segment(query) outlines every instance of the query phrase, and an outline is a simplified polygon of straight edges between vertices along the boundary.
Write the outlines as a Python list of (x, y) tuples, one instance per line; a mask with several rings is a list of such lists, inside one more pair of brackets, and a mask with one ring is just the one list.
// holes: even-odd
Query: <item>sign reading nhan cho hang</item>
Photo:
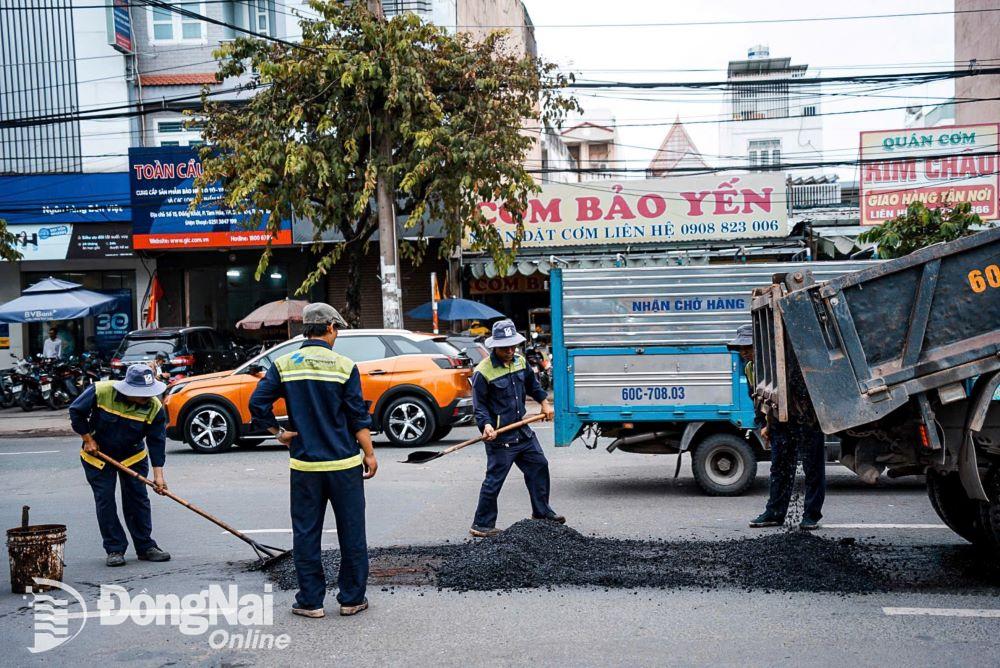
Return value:
[(985, 220), (998, 219), (998, 124), (971, 125), (870, 132), (861, 132), (861, 224), (874, 225), (904, 214), (911, 203), (920, 202), (931, 208), (969, 202), (972, 211)]
[[(746, 173), (740, 174), (679, 177), (644, 180), (596, 181), (567, 184), (546, 184), (538, 196), (530, 198), (524, 216), (523, 247), (599, 246), (613, 244), (634, 244), (715, 240), (729, 240), (788, 236), (789, 230), (784, 175), (780, 173)], [(482, 202), (479, 206), (487, 220), (495, 225), (508, 245), (516, 238), (516, 224), (510, 212), (499, 202)], [(473, 240), (467, 237), (464, 246), (470, 248)]]

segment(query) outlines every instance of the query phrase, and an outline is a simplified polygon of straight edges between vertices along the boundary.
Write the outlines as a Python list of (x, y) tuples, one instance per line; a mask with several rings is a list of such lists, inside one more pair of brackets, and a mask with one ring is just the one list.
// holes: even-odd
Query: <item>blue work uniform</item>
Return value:
[(290, 504), (293, 533), (293, 556), (299, 584), (295, 607), (306, 609), (323, 608), (326, 586), (321, 553), (321, 540), (327, 502), (333, 505), (341, 554), (337, 599), (341, 605), (352, 606), (364, 602), (369, 569), (365, 525), (365, 502), (363, 482), (363, 459), (355, 433), (371, 426), (372, 421), (363, 398), (359, 373), (353, 361), (335, 352), (325, 341), (310, 338), (296, 351), (278, 358), (260, 381), (250, 399), (249, 407), (255, 423), (265, 428), (278, 428), (272, 405), (278, 398), (285, 398), (291, 431), (299, 432), (290, 445)]
[[(486, 442), (487, 468), (473, 524), (481, 528), (494, 528), (498, 514), (497, 499), (512, 465), (516, 464), (523, 474), (530, 498), (533, 517), (547, 517), (555, 514), (549, 505), (550, 478), (547, 460), (533, 431), (528, 425), (499, 435), (494, 441)], [(547, 392), (542, 389), (534, 372), (519, 353), (507, 366), (492, 351), (490, 356), (478, 363), (472, 378), (474, 414), (477, 425), (482, 432), (488, 423), (497, 428), (522, 420), (526, 414), (525, 397), (530, 396), (540, 403), (547, 399)]]
[[(153, 397), (146, 406), (130, 402), (115, 390), (113, 381), (101, 381), (87, 388), (69, 407), (72, 430), (81, 435), (91, 435), (99, 446), (99, 450), (143, 476), (148, 474), (150, 461), (155, 468), (165, 464), (166, 415), (159, 400)], [(124, 553), (128, 546), (126, 535), (119, 520), (115, 498), (116, 481), (120, 481), (124, 519), (137, 554), (142, 555), (157, 546), (151, 535), (152, 528), (150, 504), (145, 484), (81, 449), (80, 454), (87, 480), (92, 488), (103, 545), (107, 553)]]
[(793, 491), (798, 458), (802, 461), (804, 477), (803, 519), (818, 522), (822, 517), (822, 508), (825, 500), (826, 466), (825, 435), (820, 429), (798, 364), (789, 364), (787, 385), (789, 417), (787, 422), (772, 421), (769, 427), (769, 437), (771, 449), (771, 466), (769, 480), (769, 498), (765, 510), (770, 516), (781, 519), (785, 518)]

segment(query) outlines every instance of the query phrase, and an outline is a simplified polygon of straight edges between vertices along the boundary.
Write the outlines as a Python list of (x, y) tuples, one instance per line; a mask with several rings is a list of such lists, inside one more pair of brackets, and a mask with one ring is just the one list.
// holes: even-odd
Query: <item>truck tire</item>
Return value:
[(755, 453), (745, 439), (731, 434), (715, 434), (702, 441), (693, 449), (692, 466), (695, 480), (705, 493), (712, 496), (737, 496), (743, 494), (752, 484), (756, 476), (757, 464)]
[(978, 512), (977, 517), (984, 536), (982, 545), (996, 553), (1000, 553), (1000, 489), (998, 483), (1000, 477), (995, 469), (988, 473), (984, 482), (984, 486), (989, 497), (997, 500), (989, 502), (975, 501)]
[(942, 474), (929, 469), (926, 476), (927, 492), (932, 506), (940, 518), (952, 531), (973, 544), (981, 546), (990, 546), (993, 538), (989, 529), (988, 519), (979, 507), (988, 505), (968, 498), (957, 473)]

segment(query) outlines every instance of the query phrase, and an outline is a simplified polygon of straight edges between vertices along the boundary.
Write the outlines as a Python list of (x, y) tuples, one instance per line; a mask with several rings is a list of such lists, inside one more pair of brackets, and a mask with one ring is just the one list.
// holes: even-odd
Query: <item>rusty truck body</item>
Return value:
[(770, 286), (755, 289), (751, 304), (755, 347), (755, 402), (772, 420), (787, 421), (789, 409), (787, 380), (793, 364), (800, 367), (810, 401), (822, 430), (841, 439), (841, 462), (862, 475), (926, 475), (929, 498), (936, 512), (951, 529), (971, 542), (1000, 551), (1000, 401), (993, 400), (1000, 384), (1000, 229), (992, 229), (948, 243), (931, 246), (905, 256), (823, 282), (816, 282), (807, 271), (775, 275)]

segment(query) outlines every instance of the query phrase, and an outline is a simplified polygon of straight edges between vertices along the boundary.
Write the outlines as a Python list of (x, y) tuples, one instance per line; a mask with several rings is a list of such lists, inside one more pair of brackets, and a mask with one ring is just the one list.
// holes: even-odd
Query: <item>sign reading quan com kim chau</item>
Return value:
[(920, 201), (930, 208), (955, 205), (966, 201), (983, 220), (998, 219), (998, 124), (973, 125), (870, 132), (861, 132), (861, 224), (866, 225), (878, 224), (905, 213), (910, 204)]
[[(676, 177), (665, 179), (608, 181), (545, 185), (539, 195), (529, 199), (525, 214), (522, 247), (544, 247), (606, 245), (625, 245), (706, 240), (730, 240), (767, 237), (786, 237), (789, 232), (784, 177), (780, 172), (746, 174)], [(516, 225), (511, 215), (501, 203), (484, 201), (479, 206), (486, 219), (497, 227), (508, 246), (516, 236)], [(466, 248), (471, 245), (471, 239), (466, 239)]]

